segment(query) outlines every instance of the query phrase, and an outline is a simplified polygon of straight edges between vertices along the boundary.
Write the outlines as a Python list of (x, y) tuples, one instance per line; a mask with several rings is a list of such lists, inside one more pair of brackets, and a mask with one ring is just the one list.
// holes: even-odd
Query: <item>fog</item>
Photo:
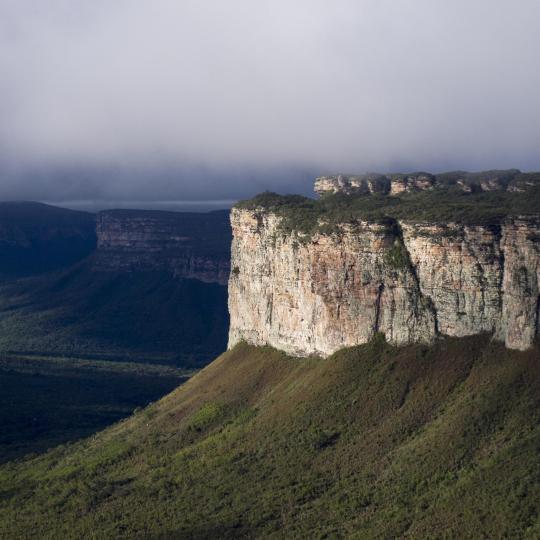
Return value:
[(0, 0), (0, 199), (34, 199), (54, 201), (98, 201), (105, 205), (124, 202), (232, 200), (266, 190), (309, 193), (312, 176), (333, 172), (507, 168), (540, 169), (540, 32), (540, 2), (536, 0), (505, 1), (501, 0), (257, 0), (112, 0)]

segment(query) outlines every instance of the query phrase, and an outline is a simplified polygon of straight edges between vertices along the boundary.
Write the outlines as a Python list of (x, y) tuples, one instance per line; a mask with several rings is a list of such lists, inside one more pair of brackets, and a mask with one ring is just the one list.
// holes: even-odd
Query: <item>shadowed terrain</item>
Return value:
[(59, 269), (71, 265), (92, 253), (96, 247), (95, 216), (91, 213), (76, 211), (35, 202), (0, 202), (0, 280), (10, 279), (37, 274)]
[(330, 537), (377, 538), (446, 536), (464, 538), (539, 537), (540, 486), (540, 356), (538, 348), (525, 353), (512, 352), (484, 337), (439, 340), (432, 349), (421, 345), (393, 349), (378, 337), (369, 344), (341, 351), (324, 360), (291, 358), (273, 349), (240, 345), (221, 356), (184, 385), (156, 403), (91, 438), (28, 461), (9, 463), (0, 468), (0, 535), (15, 538), (41, 537), (46, 538), (155, 538)]
[(144, 272), (96, 271), (91, 258), (61, 272), (26, 279), (0, 286), (0, 350), (51, 355), (117, 357), (148, 360), (155, 357), (158, 362), (191, 367), (207, 363), (225, 349), (228, 324), (226, 288), (216, 283), (203, 283), (197, 280), (176, 278), (167, 272), (151, 271)]
[(159, 398), (186, 380), (191, 372), (168, 366), (149, 364), (63, 357), (59, 358), (0, 354), (0, 463), (31, 453), (42, 452), (60, 444), (86, 437), (131, 414), (133, 410)]

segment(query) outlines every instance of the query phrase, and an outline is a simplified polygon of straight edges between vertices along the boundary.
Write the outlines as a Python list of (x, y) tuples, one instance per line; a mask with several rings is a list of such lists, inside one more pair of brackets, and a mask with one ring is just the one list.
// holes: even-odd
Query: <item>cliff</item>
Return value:
[(318, 177), (315, 182), (315, 192), (320, 195), (331, 193), (356, 194), (385, 194), (396, 196), (403, 193), (429, 190), (439, 187), (453, 186), (466, 193), (477, 192), (505, 191), (512, 192), (523, 192), (537, 183), (537, 173), (523, 173), (517, 169), (496, 170), (473, 173), (462, 171), (457, 171), (435, 175), (430, 173), (421, 172), (406, 174), (389, 174), (385, 175), (374, 173), (359, 175), (350, 175), (342, 174)]
[[(536, 215), (497, 215), (496, 208), (486, 206), (484, 193), (481, 198), (471, 200), (470, 209), (478, 208), (482, 200), (484, 214), (476, 215), (448, 204), (452, 211), (463, 218), (459, 221), (416, 220), (410, 212), (402, 211), (408, 218), (387, 215), (385, 211), (368, 219), (351, 215), (352, 207), (338, 212), (339, 204), (284, 197), (262, 206), (259, 201), (233, 209), (231, 216), (233, 236), (229, 297), (230, 325), (229, 348), (243, 340), (254, 345), (270, 345), (295, 355), (328, 355), (341, 348), (366, 343), (377, 333), (382, 333), (389, 342), (400, 345), (416, 342), (430, 343), (439, 335), (459, 337), (489, 333), (510, 348), (524, 350), (531, 347), (539, 332), (540, 306), (540, 217)], [(515, 209), (532, 202), (518, 200), (513, 192), (508, 203)], [(400, 214), (395, 203), (389, 203), (394, 214)]]
[(100, 212), (97, 217), (97, 250), (95, 260), (95, 269), (102, 271), (128, 271), (167, 270), (177, 277), (197, 279), (204, 282), (226, 285), (229, 273), (230, 246), (231, 236), (227, 211), (203, 213), (189, 213), (135, 210), (113, 210)]

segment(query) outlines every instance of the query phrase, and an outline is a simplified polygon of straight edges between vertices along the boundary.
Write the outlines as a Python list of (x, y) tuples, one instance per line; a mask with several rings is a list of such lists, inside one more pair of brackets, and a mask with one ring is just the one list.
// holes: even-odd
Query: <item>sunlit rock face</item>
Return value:
[(458, 171), (434, 175), (426, 172), (421, 172), (406, 174), (384, 174), (373, 173), (361, 175), (348, 175), (340, 174), (336, 175), (322, 176), (316, 179), (314, 189), (318, 195), (341, 193), (348, 195), (354, 194), (361, 195), (387, 194), (391, 196), (399, 196), (407, 193), (430, 190), (436, 187), (453, 187), (466, 193), (499, 191), (518, 192), (523, 192), (535, 185), (539, 181), (537, 173), (523, 173), (515, 168), (507, 170), (496, 170), (473, 173)]
[(528, 349), (538, 333), (540, 265), (540, 221), (536, 218), (508, 219), (499, 226), (463, 225), (454, 224), (438, 225), (422, 223), (389, 221), (385, 223), (363, 222), (341, 225), (336, 233), (318, 233), (302, 239), (280, 229), (280, 217), (263, 209), (253, 210), (232, 209), (231, 218), (233, 235), (229, 298), (230, 324), (229, 347), (243, 340), (255, 345), (270, 345), (296, 355), (328, 355), (340, 348), (365, 343), (378, 331), (390, 342), (399, 345), (416, 342), (430, 343), (439, 335), (460, 336), (488, 333), (515, 349)]
[(443, 225), (406, 223), (402, 222), (403, 239), (420, 284), (421, 293), (430, 299), (437, 313), (438, 331), (444, 335), (455, 336), (464, 336), (487, 332), (494, 332), (500, 318), (502, 297), (501, 280), (504, 263), (500, 246), (500, 227), (465, 226), (454, 224)]
[(523, 350), (529, 348), (533, 340), (539, 334), (540, 326), (540, 219), (528, 217), (510, 220), (503, 229), (501, 244), (504, 255), (504, 271), (502, 279), (503, 298), (501, 314), (501, 326), (499, 332), (500, 339), (504, 339), (507, 347)]
[(355, 193), (364, 194), (387, 194), (390, 190), (390, 181), (386, 176), (377, 174), (355, 175), (341, 175), (323, 176), (316, 179), (314, 189), (317, 194), (322, 195), (328, 193), (338, 193), (351, 194)]
[(114, 210), (99, 213), (97, 219), (97, 235), (98, 239), (95, 268), (104, 271), (110, 270), (133, 271), (163, 270), (171, 272), (177, 277), (197, 279), (204, 282), (226, 285), (228, 281), (230, 264), (230, 246), (231, 236), (228, 212), (224, 211), (204, 213), (187, 213), (132, 210)]

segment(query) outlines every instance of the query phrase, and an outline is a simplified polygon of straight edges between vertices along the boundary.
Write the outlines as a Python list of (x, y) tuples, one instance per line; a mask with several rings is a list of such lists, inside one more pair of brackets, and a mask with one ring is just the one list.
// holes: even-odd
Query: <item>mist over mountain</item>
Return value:
[(79, 3), (54, 0), (43, 6), (29, 0), (0, 4), (0, 110), (4, 119), (0, 127), (0, 199), (26, 199), (54, 201), (99, 201), (236, 200), (266, 190), (306, 193), (314, 176), (339, 172), (394, 171), (508, 168), (539, 170), (540, 110), (538, 55), (540, 5), (535, 0), (523, 0), (518, 6), (505, 0), (445, 1), (418, 0), (308, 1), (217, 2), (130, 1)]

